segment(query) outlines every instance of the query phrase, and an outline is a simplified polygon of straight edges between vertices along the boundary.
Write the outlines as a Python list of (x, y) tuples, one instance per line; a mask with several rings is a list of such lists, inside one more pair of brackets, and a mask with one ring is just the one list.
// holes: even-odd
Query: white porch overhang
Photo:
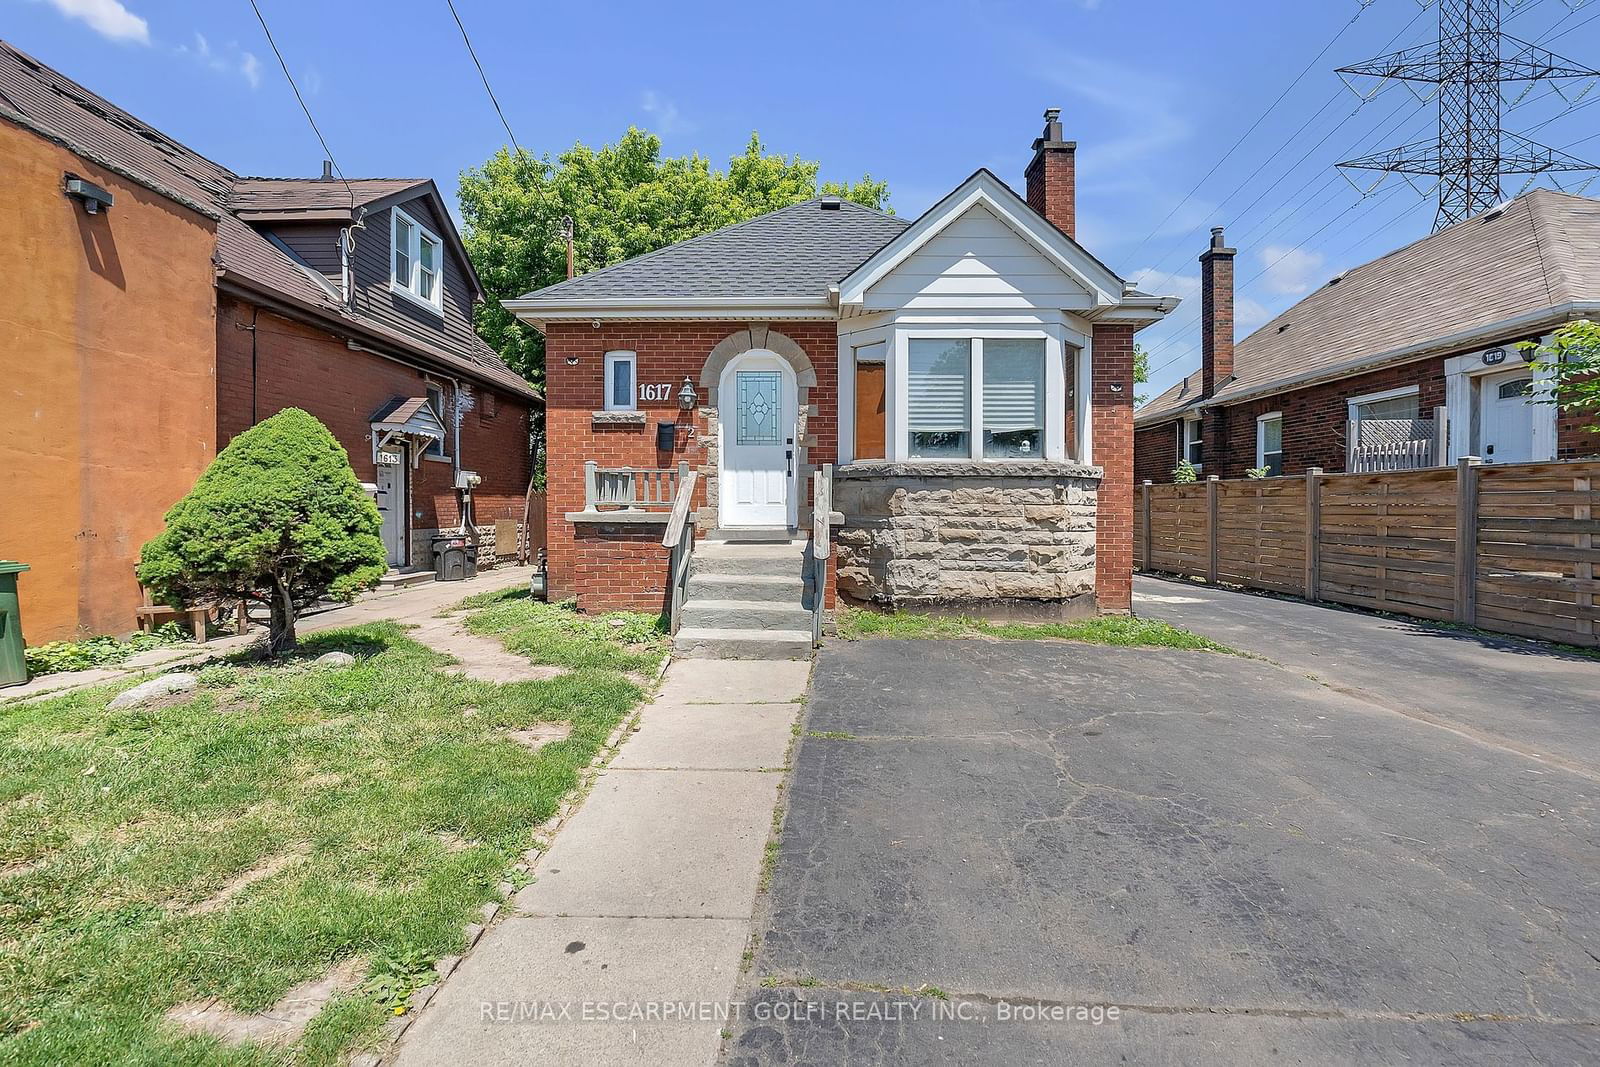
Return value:
[(408, 443), (418, 446), (411, 449), (411, 463), (413, 467), (419, 465), (422, 452), (435, 443), (443, 444), (447, 436), (446, 428), (433, 409), (428, 397), (394, 398), (371, 418), (371, 436), (374, 465), (380, 464), (379, 454), (395, 444)]

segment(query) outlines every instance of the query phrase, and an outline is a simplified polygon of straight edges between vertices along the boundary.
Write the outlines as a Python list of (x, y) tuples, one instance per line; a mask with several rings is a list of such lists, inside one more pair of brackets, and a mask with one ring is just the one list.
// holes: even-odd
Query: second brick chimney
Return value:
[(1025, 173), (1027, 202), (1031, 207), (1068, 236), (1075, 236), (1075, 142), (1063, 140), (1059, 108), (1051, 108), (1044, 111), (1045, 125), (1043, 134), (1033, 142), (1034, 155)]
[(1218, 388), (1234, 375), (1234, 258), (1237, 250), (1224, 246), (1224, 231), (1222, 227), (1213, 227), (1210, 245), (1199, 257), (1201, 268), (1201, 306), (1202, 398), (1212, 397)]

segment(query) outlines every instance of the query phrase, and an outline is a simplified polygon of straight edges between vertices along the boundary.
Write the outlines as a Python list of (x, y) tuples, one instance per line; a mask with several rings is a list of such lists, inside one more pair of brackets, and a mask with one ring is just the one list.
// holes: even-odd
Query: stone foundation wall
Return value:
[(982, 611), (986, 601), (1033, 602), (1041, 608), (1094, 596), (1096, 511), (1101, 475), (1099, 468), (1064, 463), (894, 462), (852, 464), (835, 469), (834, 509), (844, 515), (844, 525), (836, 531), (838, 592), (848, 597), (892, 609), (959, 607)]

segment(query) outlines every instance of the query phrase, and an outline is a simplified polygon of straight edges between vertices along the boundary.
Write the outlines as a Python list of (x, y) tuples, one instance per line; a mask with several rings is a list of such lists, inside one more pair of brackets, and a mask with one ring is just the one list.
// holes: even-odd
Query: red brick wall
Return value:
[[(217, 440), (219, 449), (252, 424), (252, 398), (257, 420), (290, 406), (303, 408), (324, 423), (346, 449), (358, 478), (368, 483), (375, 480), (369, 424), (374, 413), (392, 398), (422, 395), (428, 377), (421, 371), (372, 354), (351, 350), (342, 338), (227, 296), (219, 296), (217, 316)], [(483, 401), (488, 387), (469, 385), (476, 402), (461, 422), (461, 466), (482, 476), (482, 484), (473, 494), (473, 522), (484, 526), (499, 518), (521, 519), (530, 470), (528, 403), (508, 394), (496, 393), (492, 417)], [(448, 528), (460, 522), (459, 494), (454, 489), (451, 463), (424, 459), (412, 473), (412, 529)], [(255, 376), (252, 384), (252, 332), (246, 329), (255, 320)], [(431, 380), (445, 385), (449, 404), (449, 381), (436, 374)]]
[[(608, 593), (596, 595), (582, 578), (580, 564), (602, 550), (579, 544), (579, 533), (565, 515), (584, 510), (583, 467), (588, 459), (604, 467), (669, 468), (684, 460), (698, 470), (709, 462), (704, 437), (709, 427), (702, 411), (682, 412), (675, 397), (685, 376), (704, 395), (699, 379), (710, 351), (725, 338), (748, 325), (732, 322), (669, 322), (605, 323), (598, 329), (584, 322), (550, 322), (546, 337), (546, 357), (549, 578), (552, 599), (578, 597), (580, 610), (661, 610), (660, 590), (665, 584), (665, 554), (659, 556), (660, 579), (640, 580), (632, 600)], [(834, 322), (773, 322), (771, 328), (795, 341), (807, 353), (819, 382), (807, 399), (819, 409), (808, 421), (807, 431), (818, 440), (807, 456), (809, 464), (835, 463), (837, 436), (837, 334)], [(637, 352), (637, 384), (670, 383), (670, 399), (638, 402), (647, 417), (644, 426), (596, 426), (592, 413), (604, 409), (604, 354), (617, 349)], [(679, 425), (671, 453), (656, 449), (656, 424), (667, 419)], [(695, 505), (705, 506), (704, 486), (697, 491)], [(642, 558), (648, 555), (636, 545), (628, 550)], [(659, 541), (661, 527), (650, 527)]]
[(1147, 480), (1157, 483), (1169, 482), (1176, 462), (1178, 444), (1177, 439), (1177, 420), (1139, 429), (1134, 434), (1134, 480), (1136, 486)]
[(1035, 155), (1025, 173), (1026, 200), (1031, 208), (1069, 236), (1075, 236), (1075, 150), (1058, 147), (1046, 148)]
[(583, 524), (576, 528), (571, 546), (571, 570), (581, 609), (590, 612), (625, 610), (661, 613), (668, 609), (668, 550), (661, 546), (662, 526)]
[(1099, 609), (1109, 612), (1131, 611), (1133, 555), (1133, 479), (1134, 463), (1133, 404), (1134, 326), (1109, 324), (1095, 326), (1093, 337), (1093, 462), (1105, 470), (1097, 501), (1096, 534), (1096, 592)]

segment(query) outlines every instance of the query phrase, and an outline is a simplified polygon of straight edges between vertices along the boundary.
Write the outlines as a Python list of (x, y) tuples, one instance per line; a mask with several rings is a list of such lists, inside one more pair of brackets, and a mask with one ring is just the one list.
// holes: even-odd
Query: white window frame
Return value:
[(1267, 467), (1265, 447), (1265, 424), (1275, 420), (1280, 423), (1280, 444), (1277, 453), (1279, 457), (1280, 476), (1282, 472), (1284, 450), (1283, 437), (1283, 414), (1280, 410), (1261, 414), (1257, 417), (1256, 446), (1256, 457), (1255, 468)]
[[(969, 448), (967, 457), (940, 459), (919, 459), (914, 462), (974, 462), (999, 464), (1062, 460), (1064, 451), (1065, 409), (1065, 345), (1060, 331), (1042, 328), (974, 324), (948, 328), (898, 327), (893, 330), (893, 343), (889, 346), (890, 390), (893, 398), (887, 444), (893, 460), (910, 461), (909, 392), (909, 343), (913, 340), (966, 340), (969, 344), (968, 436)], [(1033, 458), (984, 458), (983, 453), (983, 343), (986, 338), (996, 340), (1038, 340), (1044, 343), (1044, 420), (1041, 455)]]
[[(604, 411), (638, 411), (637, 401), (638, 391), (637, 353), (631, 350), (615, 350), (606, 352), (604, 359)], [(624, 405), (615, 402), (614, 377), (614, 367), (621, 362), (629, 365), (631, 382), (628, 402)]]
[[(391, 209), (390, 291), (438, 314), (443, 315), (444, 268), (445, 254), (443, 241), (436, 234), (400, 208)], [(420, 279), (421, 273), (420, 252), (423, 241), (428, 241), (437, 248), (434, 291), (432, 299), (420, 295)], [(408, 260), (410, 277), (402, 280), (396, 274), (395, 249), (399, 241), (399, 227), (402, 220), (409, 226), (412, 237), (404, 250)]]
[[(435, 414), (448, 433), (452, 423), (446, 412), (446, 392), (443, 383), (425, 382), (425, 393)], [(444, 440), (432, 441), (421, 451), (424, 459), (447, 462), (450, 458)]]
[[(1202, 418), (1198, 415), (1185, 416), (1179, 420), (1177, 439), (1177, 459), (1179, 463), (1188, 458), (1189, 452), (1188, 446), (1192, 443), (1201, 445), (1201, 453), (1203, 461), (1204, 449), (1202, 430)], [(1198, 471), (1203, 469), (1203, 462), (1195, 462), (1191, 462), (1194, 469)], [(1192, 442), (1189, 435), (1190, 427), (1193, 427), (1193, 437)]]
[[(1350, 423), (1360, 422), (1359, 409), (1362, 405), (1374, 402), (1398, 398), (1410, 395), (1420, 395), (1420, 385), (1414, 384), (1408, 386), (1347, 398), (1347, 418)], [(1418, 417), (1421, 417), (1420, 405)]]

